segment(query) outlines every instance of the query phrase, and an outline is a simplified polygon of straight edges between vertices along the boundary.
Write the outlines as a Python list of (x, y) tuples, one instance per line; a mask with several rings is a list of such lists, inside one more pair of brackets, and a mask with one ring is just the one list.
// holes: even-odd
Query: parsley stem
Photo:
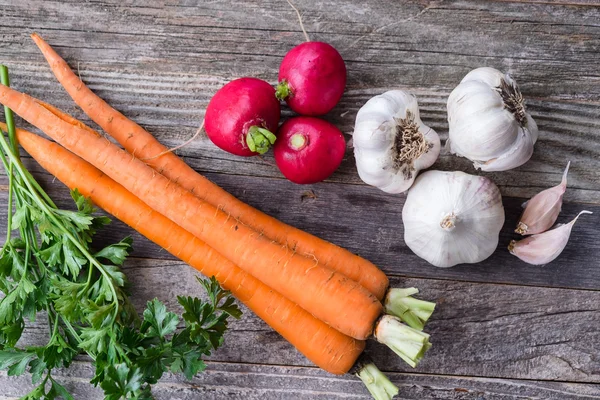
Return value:
[[(5, 119), (7, 127), (9, 142), (13, 153), (20, 162), (20, 156), (18, 146), (18, 140), (14, 120), (14, 115), (10, 107), (4, 106)], [(49, 204), (56, 209), (56, 205), (39, 185), (38, 183), (26, 169), (24, 179), (29, 180)], [(4, 65), (0, 64), (0, 83), (10, 88), (10, 81), (8, 72), (8, 68)], [(7, 166), (5, 162), (5, 169)]]
[[(76, 332), (74, 328), (69, 321), (65, 318), (61, 316), (61, 319), (63, 323), (76, 340), (80, 343), (82, 342), (82, 340), (78, 333)], [(90, 357), (95, 358), (91, 355), (90, 353)]]
[[(13, 194), (13, 168), (12, 163), (8, 169), (9, 184), (8, 195), (8, 208), (7, 227), (6, 240), (4, 244), (9, 245), (11, 238), (12, 226), (13, 204), (13, 198), (12, 200)], [(3, 159), (4, 157), (3, 153), (2, 155)]]
[[(13, 173), (13, 163), (10, 163), (8, 170), (9, 178), (8, 220), (7, 227), (7, 243), (10, 238), (12, 230), (12, 213), (13, 203), (12, 198), (14, 190), (15, 197), (16, 209), (20, 209), (24, 206), (19, 195), (14, 188), (15, 182), (20, 185), (22, 183), (20, 178)], [(8, 132), (9, 141), (13, 155), (20, 161), (20, 157), (18, 147), (18, 141), (14, 121), (14, 116), (12, 111), (9, 107), (4, 106), (5, 119)], [(31, 232), (34, 228), (30, 225), (26, 223), (26, 227), (19, 227), (21, 235), (26, 242), (24, 263), (26, 269), (29, 264), (32, 244), (29, 239)], [(10, 80), (7, 67), (0, 64), (0, 83), (10, 88)], [(21, 280), (26, 279), (26, 271), (24, 271)], [(6, 164), (4, 157), (3, 158), (3, 163)], [(34, 246), (35, 251), (38, 246)], [(35, 233), (32, 235), (35, 237)]]
[(57, 227), (62, 230), (64, 234), (82, 254), (87, 258), (91, 265), (97, 269), (110, 284), (110, 289), (115, 307), (113, 319), (115, 320), (118, 318), (119, 306), (116, 290), (110, 276), (101, 265), (89, 252), (81, 243), (64, 225), (57, 217), (56, 215), (43, 200), (35, 189), (30, 181), (26, 179), (26, 175), (22, 163), (10, 151), (9, 145), (6, 141), (3, 135), (0, 135), (0, 144), (7, 153), (9, 159), (14, 165), (16, 170), (24, 180), (24, 184), (29, 190), (28, 194), (31, 198), (38, 206)]
[[(9, 180), (8, 209), (7, 234), (6, 243), (9, 243), (11, 235), (12, 229), (13, 201), (14, 180), (13, 167), (11, 162), (7, 169)], [(14, 117), (11, 109), (4, 105), (4, 111), (9, 140), (12, 146), (12, 151), (18, 155), (18, 152), (16, 142), (16, 136), (14, 124)], [(0, 64), (0, 82), (4, 85), (8, 87), (10, 86), (10, 82), (8, 72), (8, 68), (4, 65)], [(7, 167), (7, 163), (3, 153), (2, 158), (5, 168)], [(4, 135), (3, 131), (1, 135)]]
[(51, 309), (49, 304), (47, 304), (45, 308), (46, 308), (47, 315), (48, 319), (48, 329), (49, 327), (48, 334), (49, 332), (51, 339), (52, 337), (51, 333), (52, 331), (52, 326), (53, 328), (52, 319), (53, 312)]
[[(12, 110), (6, 106), (4, 106), (5, 117), (9, 138), (11, 145), (11, 149), (14, 155), (19, 159), (18, 143), (16, 133), (14, 122), (14, 118)], [(8, 87), (10, 86), (10, 82), (8, 72), (8, 68), (4, 65), (0, 64), (0, 82), (4, 85)]]
[(38, 182), (34, 179), (30, 172), (26, 169), (22, 170), (25, 174), (25, 179), (27, 179), (33, 186), (37, 191), (43, 198), (52, 208), (56, 209), (58, 208), (54, 202), (41, 187)]
[(50, 337), (49, 341), (50, 343), (53, 339), (55, 335), (54, 328), (56, 325), (56, 312), (51, 309), (50, 305), (47, 305), (46, 307), (48, 322), (49, 331)]
[(52, 342), (58, 333), (58, 326), (59, 320), (58, 315), (55, 315), (54, 324), (52, 332), (52, 335), (50, 339), (50, 342)]

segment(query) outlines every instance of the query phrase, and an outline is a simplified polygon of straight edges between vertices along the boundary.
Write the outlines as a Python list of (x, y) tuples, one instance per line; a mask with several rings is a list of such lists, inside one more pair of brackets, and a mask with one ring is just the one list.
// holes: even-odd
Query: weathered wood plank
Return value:
[[(568, 159), (572, 162), (567, 200), (600, 204), (600, 195), (595, 166), (600, 161), (597, 134), (600, 130), (600, 112), (597, 105), (583, 102), (567, 103), (561, 101), (536, 99), (529, 102), (534, 116), (544, 133), (537, 145), (533, 159), (522, 167), (512, 171), (486, 174), (500, 186), (505, 196), (530, 197), (542, 188), (553, 185), (559, 180)], [(108, 98), (115, 106), (141, 123), (167, 145), (176, 146), (193, 135), (212, 94), (226, 81), (222, 78), (206, 77), (163, 77), (159, 83), (154, 76), (123, 76), (122, 72), (112, 71), (97, 73), (84, 71), (84, 77), (98, 93)], [(233, 156), (217, 148), (204, 136), (178, 151), (194, 169), (202, 171), (282, 178), (271, 154), (250, 159)], [(82, 112), (78, 110), (50, 75), (44, 65), (32, 66), (23, 64), (14, 66), (14, 86), (36, 97), (53, 101), (56, 105), (89, 122)], [(412, 90), (419, 98), (424, 120), (445, 138), (447, 129), (445, 102), (449, 91), (435, 91), (417, 88)], [(388, 88), (348, 90), (335, 114), (329, 117), (346, 133), (352, 133), (355, 114), (359, 108), (370, 97)], [(349, 150), (340, 168), (329, 180), (333, 182), (362, 184), (356, 172), (352, 149)], [(447, 154), (443, 154), (433, 168), (447, 170), (460, 170), (470, 173), (476, 173), (470, 161)], [(41, 72), (46, 79), (40, 80), (31, 78)], [(183, 87), (190, 88), (189, 92), (182, 91)]]
[[(600, 203), (598, 179), (600, 145), (598, 140), (600, 85), (595, 67), (599, 61), (600, 27), (597, 23), (600, 11), (593, 7), (568, 7), (550, 4), (506, 4), (490, 2), (452, 2), (432, 3), (425, 13), (421, 5), (410, 2), (361, 6), (346, 2), (315, 3), (307, 1), (300, 4), (309, 31), (318, 39), (330, 41), (340, 49), (349, 63), (348, 92), (328, 118), (350, 134), (356, 110), (371, 96), (393, 87), (404, 87), (414, 92), (420, 100), (424, 120), (444, 136), (447, 129), (445, 106), (447, 95), (469, 69), (488, 64), (513, 73), (529, 100), (530, 110), (540, 125), (541, 135), (533, 160), (517, 170), (489, 175), (500, 185), (505, 196), (528, 197), (557, 179), (567, 159), (574, 161), (568, 201)], [(71, 110), (75, 109), (50, 75), (40, 55), (25, 34), (15, 35), (10, 25), (41, 31), (81, 73), (84, 80), (114, 105), (147, 127), (167, 144), (177, 144), (194, 133), (211, 95), (227, 80), (239, 75), (255, 75), (274, 82), (280, 57), (301, 38), (295, 31), (295, 17), (286, 2), (258, 3), (190, 3), (185, 6), (151, 7), (107, 1), (88, 3), (39, 2), (31, 1), (3, 6), (4, 16), (9, 23), (1, 28), (0, 56), (13, 67), (17, 87)], [(249, 160), (231, 156), (217, 149), (205, 137), (181, 151), (194, 167), (204, 171), (280, 177), (271, 157)], [(360, 183), (350, 153), (332, 180), (341, 182)], [(435, 168), (474, 171), (467, 160), (443, 155)], [(106, 28), (105, 20), (128, 22)], [(85, 16), (73, 23), (72, 15)]]
[[(540, 288), (508, 285), (467, 283), (430, 279), (392, 278), (392, 286), (413, 286), (421, 289), (421, 298), (438, 302), (438, 307), (425, 330), (431, 334), (434, 347), (414, 371), (388, 349), (378, 343), (370, 342), (367, 349), (380, 368), (387, 371), (504, 378), (511, 379), (546, 380), (600, 383), (600, 361), (596, 356), (600, 350), (600, 292), (593, 291)], [(310, 366), (309, 362), (288, 343), (245, 308), (243, 318), (233, 323), (222, 348), (211, 357), (212, 361), (277, 365)], [(200, 289), (194, 278), (196, 272), (179, 261), (132, 259), (126, 264), (126, 273), (132, 284), (132, 298), (136, 307), (140, 308), (151, 298), (158, 297), (171, 308), (177, 307), (176, 295), (199, 295)], [(27, 328), (22, 345), (40, 344), (47, 339), (47, 323), (41, 320)]]
[[(574, 227), (570, 243), (558, 260), (544, 267), (536, 267), (527, 265), (508, 253), (507, 246), (511, 239), (518, 238), (512, 232), (520, 215), (522, 199), (503, 198), (507, 219), (501, 234), (499, 247), (491, 258), (479, 264), (458, 266), (446, 269), (433, 267), (418, 257), (405, 245), (403, 237), (404, 233), (401, 215), (405, 197), (389, 195), (360, 185), (329, 183), (301, 186), (279, 179), (208, 173), (208, 177), (244, 201), (285, 222), (344, 247), (370, 260), (390, 275), (415, 276), (485, 282), (499, 282), (558, 287), (600, 289), (600, 269), (597, 262), (600, 257), (600, 245), (596, 239), (596, 229), (600, 207), (587, 204), (565, 203), (559, 222), (567, 222), (583, 209), (588, 209), (596, 214), (583, 216)], [(98, 234), (103, 244), (132, 233), (135, 240), (135, 255), (141, 257), (173, 259), (169, 254), (116, 221)], [(47, 188), (52, 196), (62, 207), (73, 207), (68, 191), (60, 182), (52, 180), (35, 162), (28, 160), (27, 165)], [(6, 202), (7, 191), (0, 191), (0, 205)], [(0, 177), (0, 184), (6, 184), (6, 177)], [(0, 224), (4, 223), (5, 216), (0, 213)]]
[[(514, 171), (488, 175), (502, 188), (508, 217), (497, 253), (483, 264), (441, 270), (427, 265), (404, 246), (400, 211), (405, 197), (385, 195), (360, 183), (351, 153), (327, 183), (303, 187), (282, 180), (270, 156), (243, 160), (223, 153), (203, 137), (180, 151), (189, 163), (240, 198), (293, 225), (333, 241), (372, 260), (392, 276), (393, 283), (420, 287), (424, 297), (440, 302), (430, 326), (434, 348), (415, 373), (409, 370), (389, 351), (372, 342), (367, 349), (402, 389), (402, 398), (479, 399), (537, 398), (552, 399), (600, 398), (599, 350), (600, 292), (559, 288), (600, 289), (600, 274), (595, 226), (600, 208), (600, 79), (597, 68), (600, 57), (600, 7), (592, 1), (495, 1), (368, 2), (298, 0), (311, 39), (332, 42), (346, 59), (349, 72), (348, 90), (340, 104), (327, 118), (350, 134), (356, 112), (368, 98), (391, 88), (407, 88), (418, 96), (424, 121), (446, 137), (445, 101), (450, 92), (468, 70), (485, 64), (512, 73), (520, 84), (542, 132), (532, 161)], [(82, 116), (51, 76), (40, 54), (26, 35), (34, 29), (46, 37), (94, 89), (125, 114), (136, 119), (167, 145), (179, 144), (193, 134), (213, 93), (231, 78), (250, 74), (274, 82), (282, 55), (302, 39), (294, 13), (285, 1), (147, 2), (108, 0), (80, 1), (0, 0), (0, 61), (10, 66), (15, 87)], [(224, 347), (213, 356), (208, 372), (189, 383), (168, 375), (157, 387), (158, 398), (328, 399), (369, 397), (355, 378), (334, 378), (311, 367), (292, 347), (248, 311), (232, 328)], [(597, 213), (578, 222), (569, 246), (557, 262), (542, 268), (525, 266), (505, 251), (521, 200), (557, 183), (567, 160), (573, 161), (562, 221), (568, 220), (584, 207)], [(156, 295), (172, 306), (176, 295), (197, 292), (193, 271), (136, 234), (136, 257), (127, 264), (137, 307)], [(98, 391), (89, 391), (90, 365), (79, 361), (71, 370), (58, 373), (78, 398), (100, 398)], [(23, 395), (28, 378), (8, 378), (0, 372), (0, 399)], [(473, 171), (468, 161), (442, 154), (435, 168)], [(64, 188), (33, 168), (61, 205), (69, 204)], [(25, 334), (23, 344), (40, 342), (46, 333), (41, 320)], [(106, 243), (131, 231), (117, 222), (99, 237)], [(6, 192), (0, 189), (0, 206), (6, 203)], [(303, 196), (311, 189), (317, 198)]]
[[(218, 400), (227, 399), (260, 400), (319, 399), (323, 400), (348, 399), (367, 399), (371, 398), (357, 378), (350, 376), (336, 377), (314, 368), (277, 366), (267, 366), (248, 364), (209, 362), (207, 370), (189, 382), (169, 374), (154, 387), (153, 392), (157, 399), (169, 399), (190, 400), (194, 399)], [(600, 398), (600, 389), (599, 385), (552, 382), (537, 382), (514, 380), (403, 373), (388, 373), (389, 378), (400, 388), (399, 398), (407, 400), (435, 399), (446, 400), (495, 400), (518, 399), (577, 400)], [(88, 381), (94, 374), (88, 362), (76, 361), (69, 370), (61, 370), (55, 376), (77, 399), (84, 398), (91, 400), (102, 399), (100, 390), (90, 388)], [(28, 379), (20, 377), (7, 377), (4, 372), (0, 372), (0, 384), (3, 390), (0, 400), (15, 400), (25, 393), (30, 384)]]

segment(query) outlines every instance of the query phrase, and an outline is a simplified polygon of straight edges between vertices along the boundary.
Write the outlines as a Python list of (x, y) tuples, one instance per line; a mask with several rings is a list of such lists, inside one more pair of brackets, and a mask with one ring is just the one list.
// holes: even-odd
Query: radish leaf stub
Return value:
[(275, 136), (272, 132), (276, 131), (280, 117), (280, 105), (275, 96), (275, 91), (270, 84), (259, 79), (246, 77), (237, 79), (228, 83), (215, 94), (208, 105), (205, 116), (205, 130), (210, 140), (218, 147), (230, 153), (241, 156), (253, 156), (265, 153), (275, 141)]
[(346, 68), (342, 58), (335, 48), (325, 42), (305, 42), (295, 47), (288, 52), (282, 61), (279, 71), (279, 83), (276, 94), (278, 99), (285, 100), (291, 109), (299, 114), (313, 116), (326, 114), (338, 103), (344, 91), (346, 83)]
[(274, 147), (274, 154), (277, 165), (285, 177), (294, 183), (307, 184), (319, 182), (329, 177), (339, 166), (344, 156), (346, 144), (343, 135), (339, 129), (332, 124), (319, 118), (302, 116), (289, 119), (281, 126), (278, 132), (278, 139)]

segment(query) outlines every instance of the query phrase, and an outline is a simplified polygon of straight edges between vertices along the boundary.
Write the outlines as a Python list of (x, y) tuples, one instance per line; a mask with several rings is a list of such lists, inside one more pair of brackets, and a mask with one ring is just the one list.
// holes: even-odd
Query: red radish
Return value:
[(255, 78), (245, 77), (231, 81), (219, 90), (210, 101), (205, 113), (205, 131), (212, 142), (221, 149), (239, 156), (252, 156), (265, 153), (274, 142), (276, 138), (273, 133), (277, 128), (280, 117), (280, 105), (274, 95), (275, 91), (269, 83)]
[(335, 48), (325, 42), (305, 42), (295, 47), (286, 54), (280, 66), (279, 73), (279, 82), (276, 93), (278, 99), (285, 100), (292, 110), (303, 115), (323, 115), (330, 111), (339, 101), (344, 91), (346, 83), (346, 68), (342, 58)]
[(339, 166), (345, 154), (346, 143), (342, 133), (336, 126), (319, 118), (301, 116), (290, 119), (283, 123), (278, 132), (278, 140), (274, 147), (274, 154), (277, 165), (285, 177), (294, 183), (307, 184), (319, 182), (329, 177)]

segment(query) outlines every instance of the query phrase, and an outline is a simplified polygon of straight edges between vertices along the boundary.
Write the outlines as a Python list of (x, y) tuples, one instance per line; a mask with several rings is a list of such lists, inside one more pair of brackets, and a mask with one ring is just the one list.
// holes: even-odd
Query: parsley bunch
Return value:
[[(110, 218), (93, 215), (95, 209), (92, 203), (75, 190), (70, 193), (76, 204), (77, 211), (59, 209), (22, 164), (20, 160), (12, 113), (5, 107), (8, 139), (0, 131), (0, 159), (9, 178), (7, 234), (4, 245), (0, 251), (0, 290), (5, 295), (0, 301), (0, 369), (7, 369), (10, 376), (23, 374), (28, 370), (36, 387), (22, 399), (72, 399), (71, 395), (52, 375), (53, 368), (68, 367), (77, 354), (85, 353), (94, 361), (95, 375), (90, 382), (103, 388), (107, 400), (126, 398), (152, 399), (151, 385), (157, 382), (164, 372), (182, 373), (189, 379), (205, 368), (202, 358), (222, 344), (229, 317), (238, 318), (242, 314), (228, 291), (223, 290), (215, 279), (198, 279), (208, 295), (208, 301), (190, 297), (177, 297), (185, 312), (180, 316), (167, 310), (164, 304), (156, 299), (149, 302), (140, 318), (128, 297), (126, 277), (120, 268), (131, 251), (132, 240), (128, 237), (97, 251), (91, 249), (92, 239), (97, 230), (110, 222)], [(48, 320), (49, 339), (46, 345), (20, 348), (17, 344), (28, 321), (33, 321), (43, 312)], [(7, 67), (0, 66), (0, 75), (3, 84), (8, 85)], [(184, 323), (183, 329), (177, 329), (182, 318)]]

